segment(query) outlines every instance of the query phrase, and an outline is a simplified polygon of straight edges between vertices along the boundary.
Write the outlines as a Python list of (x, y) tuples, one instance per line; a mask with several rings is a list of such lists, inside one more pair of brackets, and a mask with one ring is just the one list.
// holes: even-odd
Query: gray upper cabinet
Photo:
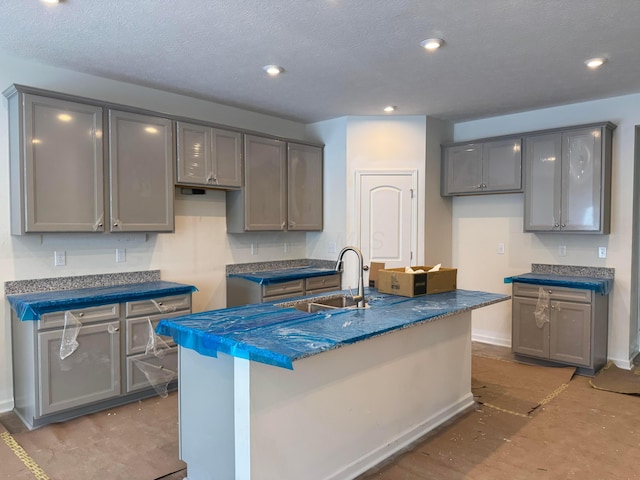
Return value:
[(239, 191), (227, 191), (227, 232), (238, 233), (249, 231), (322, 230), (322, 148), (294, 143), (288, 144), (282, 140), (245, 134), (244, 139), (245, 158), (244, 163), (244, 188)]
[(442, 196), (499, 193), (518, 192), (522, 191), (522, 179), (521, 138), (510, 138), (490, 141), (480, 141), (443, 147), (441, 192)]
[[(107, 105), (87, 99), (20, 86), (12, 86), (4, 92), (9, 104), (11, 215), (11, 233), (15, 235), (54, 232), (173, 232), (174, 156), (172, 121), (164, 118), (108, 109)], [(108, 129), (105, 125), (108, 111)]]
[(15, 89), (7, 93), (9, 104), (11, 203), (11, 234), (54, 232), (90, 232), (103, 230), (104, 195), (102, 124), (102, 108), (90, 105), (26, 94), (19, 94)]
[(609, 233), (610, 225), (610, 200), (612, 131), (616, 127), (610, 123), (605, 123), (549, 132), (525, 137), (525, 175), (526, 179), (525, 196), (524, 231), (535, 232)]
[(177, 122), (177, 184), (181, 185), (206, 187), (211, 188), (240, 188), (242, 184), (242, 133), (201, 125), (182, 122)]
[(173, 199), (174, 182), (173, 167), (174, 162), (172, 126), (171, 120), (164, 118), (114, 110), (109, 110), (109, 137), (110, 193), (111, 207), (110, 230), (116, 232), (171, 232), (174, 228)]
[(321, 231), (323, 227), (323, 155), (322, 148), (318, 147), (293, 143), (288, 143), (287, 148), (288, 192), (288, 230)]

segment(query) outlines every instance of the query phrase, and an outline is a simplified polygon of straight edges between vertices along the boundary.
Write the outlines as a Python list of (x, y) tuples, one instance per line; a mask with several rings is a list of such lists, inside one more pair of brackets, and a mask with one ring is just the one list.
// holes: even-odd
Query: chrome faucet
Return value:
[(364, 264), (362, 252), (357, 247), (351, 246), (345, 246), (340, 252), (335, 267), (336, 272), (343, 272), (343, 256), (349, 250), (354, 252), (358, 256), (359, 264), (358, 295), (353, 296), (353, 300), (357, 302), (357, 308), (363, 308), (366, 306), (364, 294), (364, 281), (363, 277), (364, 271), (369, 269)]

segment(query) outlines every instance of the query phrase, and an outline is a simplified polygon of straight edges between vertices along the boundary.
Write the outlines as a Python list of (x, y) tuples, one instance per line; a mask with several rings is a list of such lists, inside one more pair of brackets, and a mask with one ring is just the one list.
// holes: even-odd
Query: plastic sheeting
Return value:
[(579, 277), (581, 276), (565, 276), (549, 274), (540, 274), (529, 273), (505, 278), (503, 283), (514, 283), (514, 282), (538, 285), (574, 288), (591, 290), (604, 295), (608, 295), (613, 287), (613, 278)]
[(64, 317), (64, 325), (60, 348), (60, 359), (63, 360), (73, 353), (79, 346), (77, 339), (82, 324), (75, 315), (68, 311), (66, 311)]
[[(160, 336), (156, 335), (150, 318), (147, 317), (149, 338), (148, 339), (145, 352), (145, 357), (140, 359), (136, 358), (132, 360), (134, 364), (145, 376), (158, 395), (165, 399), (168, 395), (168, 384), (177, 378), (177, 372), (166, 368), (163, 364), (157, 365), (149, 361), (150, 356), (161, 360), (171, 348)], [(158, 305), (159, 310), (161, 305)]]
[(458, 290), (451, 292), (410, 298), (367, 292), (366, 297), (370, 307), (365, 309), (342, 309), (311, 313), (306, 313), (290, 308), (281, 308), (271, 304), (258, 304), (200, 313), (174, 319), (162, 319), (156, 328), (156, 332), (162, 335), (171, 335), (176, 343), (183, 347), (192, 349), (203, 355), (216, 357), (218, 352), (293, 370), (293, 361), (318, 353), (438, 318), (459, 313), (509, 299), (508, 295), (474, 291)]
[(41, 314), (59, 311), (63, 311), (122, 302), (147, 299), (153, 297), (176, 295), (197, 292), (197, 287), (172, 282), (160, 281), (102, 287), (33, 293), (7, 296), (8, 301), (20, 320), (39, 320)]
[(337, 274), (336, 270), (323, 268), (311, 267), (300, 267), (298, 268), (266, 271), (229, 274), (228, 277), (237, 277), (241, 278), (264, 285), (314, 277), (332, 275)]

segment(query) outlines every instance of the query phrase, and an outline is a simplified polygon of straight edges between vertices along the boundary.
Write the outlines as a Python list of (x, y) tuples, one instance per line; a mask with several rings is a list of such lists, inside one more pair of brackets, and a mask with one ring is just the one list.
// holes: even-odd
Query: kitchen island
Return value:
[(369, 309), (331, 309), (309, 314), (295, 309), (295, 302), (260, 304), (201, 313), (159, 322), (157, 333), (171, 335), (180, 346), (179, 409), (181, 458), (187, 463), (189, 479), (352, 479), (474, 404), (471, 389), (471, 310), (509, 299), (504, 295), (464, 290), (412, 298), (385, 295), (373, 290), (367, 292)]

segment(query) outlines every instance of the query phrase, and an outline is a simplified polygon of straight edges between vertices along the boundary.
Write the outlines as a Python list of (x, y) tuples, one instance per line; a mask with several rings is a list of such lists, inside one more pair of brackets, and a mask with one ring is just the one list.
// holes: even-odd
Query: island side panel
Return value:
[[(250, 465), (244, 465), (242, 478), (254, 480), (272, 479), (287, 480), (339, 479), (352, 478), (372, 467), (473, 404), (471, 389), (471, 311), (429, 322), (322, 353), (294, 362), (292, 371), (250, 361), (250, 410), (241, 424), (250, 424), (250, 446), (243, 442), (236, 445), (236, 452), (250, 458)], [(241, 364), (247, 360), (235, 359)]]
[(191, 349), (179, 347), (179, 428), (180, 458), (187, 463), (189, 480), (204, 480), (212, 478), (229, 479), (235, 478), (234, 433), (234, 358), (224, 355), (217, 358), (203, 356)]

